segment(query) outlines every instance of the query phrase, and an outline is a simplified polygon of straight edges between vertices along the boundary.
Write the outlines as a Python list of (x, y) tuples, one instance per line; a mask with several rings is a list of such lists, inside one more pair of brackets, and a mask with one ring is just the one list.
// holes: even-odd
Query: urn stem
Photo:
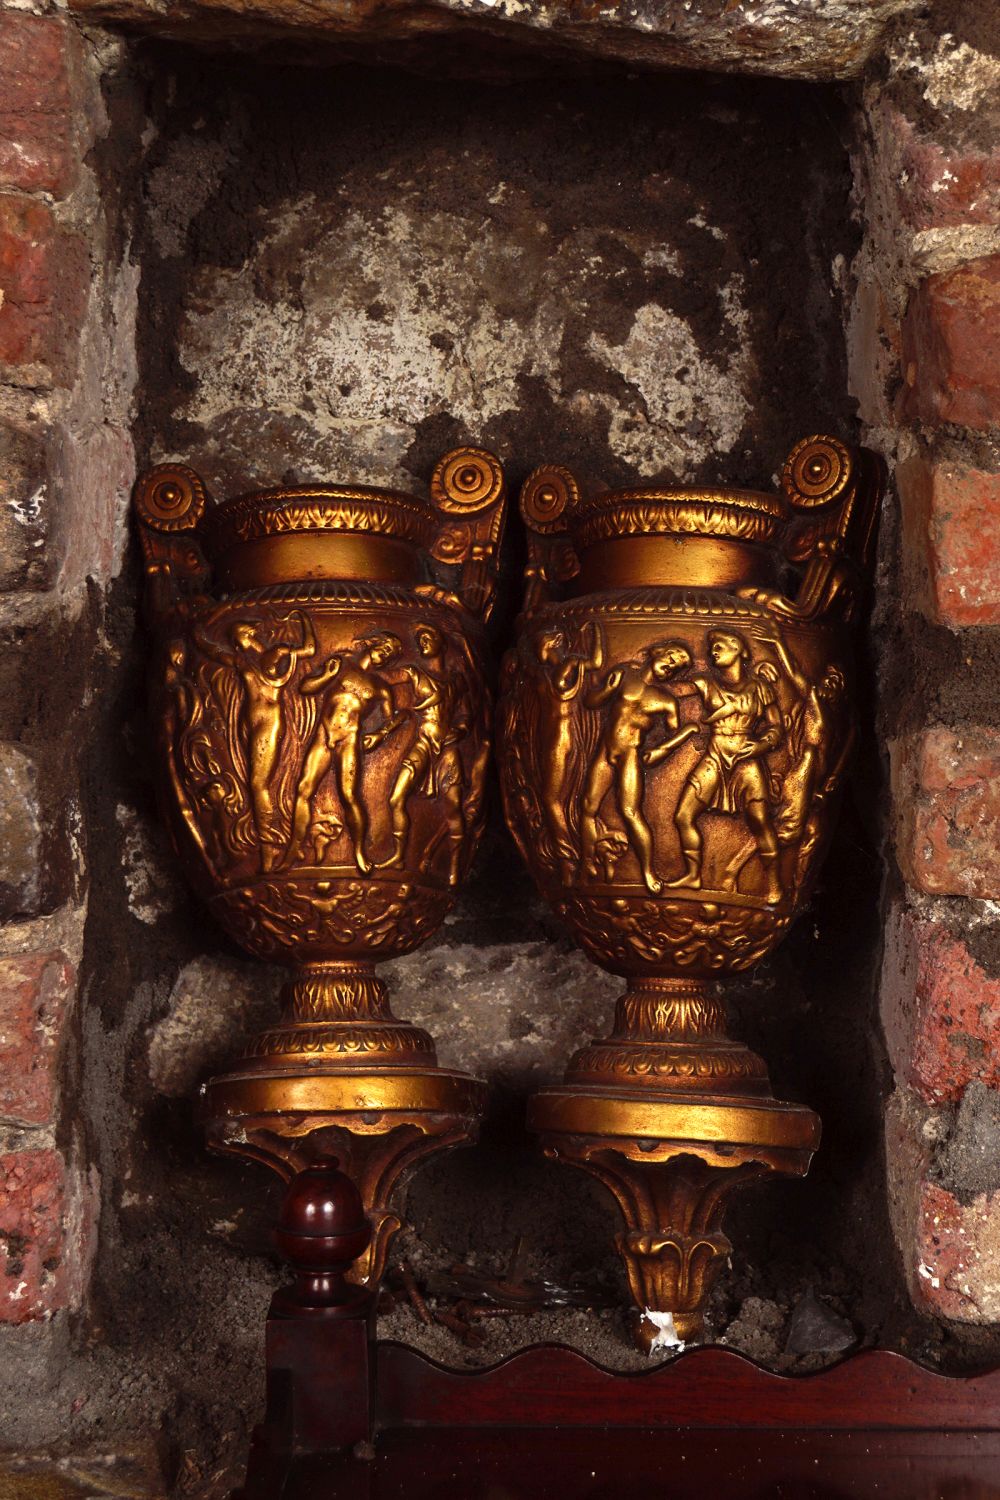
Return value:
[(726, 1010), (708, 981), (653, 977), (632, 977), (627, 989), (617, 1000), (613, 1036), (617, 1040), (662, 1042), (726, 1037)]
[(342, 1021), (384, 1021), (393, 1019), (385, 984), (375, 974), (373, 965), (363, 962), (330, 962), (301, 967), (283, 987), (281, 997), (285, 1019), (290, 1022)]

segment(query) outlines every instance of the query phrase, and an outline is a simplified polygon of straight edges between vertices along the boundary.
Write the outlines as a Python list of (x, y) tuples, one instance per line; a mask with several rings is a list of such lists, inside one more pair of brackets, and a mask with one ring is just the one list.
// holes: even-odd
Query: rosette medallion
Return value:
[(481, 1081), (437, 1067), (432, 1037), (392, 1015), (375, 962), (412, 951), (440, 926), (469, 867), (481, 829), (491, 707), (483, 671), (483, 625), (490, 612), (505, 509), (501, 464), (487, 451), (463, 447), (443, 457), (433, 475), (429, 500), (378, 489), (318, 485), (246, 495), (213, 506), (197, 473), (180, 465), (162, 465), (139, 478), (133, 500), (146, 566), (148, 614), (155, 639), (152, 703), (164, 812), (186, 874), (232, 939), (257, 958), (291, 966), (281, 1020), (254, 1038), (235, 1068), (204, 1086), (203, 1112), (214, 1147), (266, 1162), (286, 1176), (333, 1150), (359, 1185), (374, 1232), (364, 1274), (377, 1280), (399, 1218), (390, 1201), (394, 1184), (423, 1156), (473, 1138), (484, 1093)]
[(882, 482), (880, 460), (828, 437), (808, 437), (785, 463), (778, 494), (721, 488), (620, 490), (585, 500), (568, 470), (545, 466), (528, 477), (520, 500), (530, 544), (518, 643), (505, 662), (500, 713), (501, 780), (508, 824), (543, 895), (594, 962), (626, 979), (611, 1035), (586, 1046), (571, 1059), (564, 1083), (534, 1096), (528, 1118), (549, 1154), (587, 1169), (615, 1193), (627, 1223), (618, 1240), (638, 1311), (639, 1339), (699, 1336), (704, 1303), (732, 1248), (721, 1230), (725, 1197), (734, 1186), (769, 1172), (804, 1174), (819, 1140), (819, 1120), (809, 1109), (773, 1099), (764, 1062), (728, 1035), (717, 980), (758, 963), (777, 943), (809, 898), (829, 835), (853, 740), (851, 623), (858, 612)]

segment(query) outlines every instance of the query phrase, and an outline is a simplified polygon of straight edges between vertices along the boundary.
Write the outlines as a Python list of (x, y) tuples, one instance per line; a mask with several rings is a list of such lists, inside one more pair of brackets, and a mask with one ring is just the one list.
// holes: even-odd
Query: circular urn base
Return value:
[(294, 1072), (284, 1067), (273, 1072), (235, 1070), (211, 1079), (201, 1089), (201, 1114), (211, 1134), (235, 1121), (271, 1116), (288, 1141), (300, 1139), (304, 1119), (314, 1131), (317, 1117), (328, 1117), (335, 1125), (350, 1116), (352, 1128), (364, 1133), (385, 1133), (412, 1116), (449, 1116), (474, 1119), (481, 1113), (486, 1097), (486, 1083), (469, 1075), (438, 1068), (421, 1069), (397, 1067), (391, 1070), (366, 1072), (350, 1065), (338, 1069), (325, 1062), (320, 1068), (305, 1066)]
[[(659, 1158), (665, 1150), (674, 1148), (728, 1161), (737, 1152), (777, 1152), (804, 1153), (803, 1174), (820, 1140), (820, 1117), (805, 1106), (742, 1094), (705, 1096), (651, 1088), (591, 1088), (584, 1084), (569, 1083), (542, 1091), (529, 1100), (528, 1127), (539, 1134), (608, 1138), (609, 1147), (641, 1161)], [(794, 1170), (790, 1161), (775, 1169)]]

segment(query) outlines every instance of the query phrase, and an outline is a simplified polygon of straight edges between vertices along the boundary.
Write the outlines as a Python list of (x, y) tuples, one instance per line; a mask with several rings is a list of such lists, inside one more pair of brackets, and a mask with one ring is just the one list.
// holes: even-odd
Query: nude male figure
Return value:
[(403, 865), (411, 826), (408, 808), (409, 797), (416, 793), (440, 797), (444, 806), (444, 819), (425, 850), (421, 868), (426, 868), (442, 837), (449, 843), (449, 884), (457, 884), (459, 859), (466, 830), (462, 804), (463, 772), (457, 746), (469, 727), (460, 710), (461, 682), (449, 677), (445, 660), (445, 643), (440, 631), (428, 622), (415, 627), (415, 636), (421, 663), (403, 665), (402, 672), (412, 684), (414, 695), (412, 712), (416, 720), (416, 733), (400, 765), (389, 799), (394, 851), (379, 867), (389, 868)]
[[(291, 838), (282, 863), (287, 866), (299, 855), (311, 826), (313, 797), (332, 764), (346, 824), (352, 841), (356, 866), (363, 875), (373, 868), (365, 852), (369, 816), (360, 792), (362, 753), (374, 749), (403, 722), (405, 715), (394, 707), (391, 691), (378, 670), (398, 655), (403, 645), (397, 636), (387, 631), (357, 640), (350, 651), (331, 656), (326, 663), (302, 680), (299, 690), (305, 694), (323, 694), (317, 725), (305, 754), (296, 792)], [(383, 721), (378, 729), (365, 733), (363, 725), (371, 713), (380, 707)]]
[[(195, 631), (195, 640), (200, 649), (213, 660), (237, 673), (244, 689), (241, 716), (247, 735), (250, 796), (264, 871), (276, 866), (280, 851), (274, 824), (274, 809), (270, 783), (278, 758), (284, 728), (282, 694), (300, 660), (315, 655), (316, 639), (307, 616), (296, 610), (284, 621), (239, 622), (231, 628), (231, 648), (221, 644), (203, 630)], [(296, 644), (275, 640), (275, 625), (295, 622), (299, 630)]]
[[(779, 846), (770, 807), (766, 776), (761, 757), (781, 744), (783, 735), (781, 715), (772, 689), (764, 677), (752, 671), (749, 647), (742, 635), (735, 631), (715, 630), (707, 635), (708, 653), (714, 669), (713, 675), (693, 675), (688, 679), (701, 697), (707, 711), (701, 722), (711, 730), (707, 749), (689, 774), (674, 815), (685, 865), (684, 875), (668, 884), (673, 888), (702, 888), (703, 841), (697, 822), (707, 810), (743, 815), (766, 873), (768, 903), (777, 904), (782, 896), (777, 865)], [(727, 888), (735, 889), (736, 873), (731, 869), (726, 873)]]
[[(680, 729), (677, 698), (664, 686), (678, 673), (691, 665), (691, 654), (681, 642), (660, 642), (648, 647), (637, 661), (609, 672), (602, 683), (587, 694), (583, 702), (591, 710), (610, 704), (599, 744), (587, 775), (581, 816), (582, 866), (586, 873), (597, 874), (596, 850), (599, 834), (597, 820), (603, 800), (612, 789), (632, 847), (638, 859), (644, 883), (653, 894), (659, 894), (663, 883), (655, 873), (653, 835), (643, 811), (644, 767), (657, 764), (699, 730), (693, 724)], [(663, 718), (671, 736), (654, 750), (643, 751), (645, 739), (657, 718)]]

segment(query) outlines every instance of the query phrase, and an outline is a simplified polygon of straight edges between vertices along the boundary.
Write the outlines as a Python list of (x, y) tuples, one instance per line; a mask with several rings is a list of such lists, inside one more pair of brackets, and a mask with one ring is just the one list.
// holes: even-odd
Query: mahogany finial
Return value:
[(286, 1316), (307, 1313), (342, 1315), (361, 1311), (361, 1305), (369, 1301), (372, 1293), (346, 1280), (346, 1273), (371, 1242), (372, 1229), (364, 1214), (361, 1196), (352, 1179), (339, 1170), (339, 1159), (331, 1156), (319, 1158), (292, 1178), (284, 1197), (274, 1235), (276, 1247), (293, 1273), (292, 1285), (277, 1292), (272, 1310)]

